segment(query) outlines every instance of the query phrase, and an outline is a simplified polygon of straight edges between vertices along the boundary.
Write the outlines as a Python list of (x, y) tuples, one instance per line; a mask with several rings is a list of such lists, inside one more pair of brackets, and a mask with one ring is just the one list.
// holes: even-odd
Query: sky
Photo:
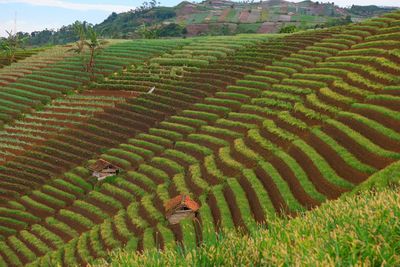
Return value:
[[(143, 0), (132, 0), (130, 1), (118, 0), (29, 0), (0, 0), (0, 36), (6, 36), (6, 30), (14, 30), (14, 22), (16, 17), (16, 27), (17, 31), (31, 32), (36, 30), (53, 29), (57, 29), (64, 25), (70, 24), (77, 20), (84, 21), (84, 20), (94, 24), (102, 22), (105, 19), (113, 12), (119, 13), (133, 9), (137, 6), (140, 6)], [(354, 4), (359, 5), (371, 5), (373, 4), (383, 6), (400, 6), (400, 0), (319, 0), (319, 2), (334, 2), (338, 5), (344, 7)], [(173, 6), (182, 1), (180, 0), (159, 0), (163, 6)], [(294, 2), (299, 2), (303, 0), (291, 0)]]

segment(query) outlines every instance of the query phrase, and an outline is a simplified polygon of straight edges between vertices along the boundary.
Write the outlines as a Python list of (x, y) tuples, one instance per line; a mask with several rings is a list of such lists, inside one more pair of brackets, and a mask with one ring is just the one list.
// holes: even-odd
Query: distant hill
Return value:
[[(247, 0), (240, 2), (235, 2), (227, 0), (209, 0), (198, 3), (184, 1), (174, 7), (166, 7), (145, 5), (140, 8), (119, 14), (113, 13), (101, 23), (95, 26), (96, 30), (103, 36), (107, 38), (130, 38), (141, 37), (137, 33), (139, 29), (145, 25), (147, 30), (156, 30), (157, 37), (171, 37), (205, 35), (227, 35), (241, 33), (277, 33), (281, 28), (293, 25), (300, 29), (346, 24), (352, 21), (358, 21), (392, 11), (395, 8), (389, 8), (373, 6), (353, 6), (347, 9), (338, 7), (332, 3), (322, 3), (310, 1), (304, 1), (297, 3), (281, 0), (273, 0), (256, 2)], [(71, 26), (64, 26), (59, 31), (49, 30), (35, 32), (30, 35), (31, 45), (52, 44), (62, 44), (73, 41), (75, 37)], [(156, 37), (151, 34), (148, 38)]]
[(135, 36), (134, 32), (140, 25), (144, 24), (162, 29), (168, 27), (176, 31), (172, 33), (177, 35), (176, 29), (182, 29), (184, 35), (191, 36), (206, 34), (213, 34), (217, 35), (224, 34), (247, 33), (276, 33), (283, 27), (294, 25), (300, 28), (312, 28), (316, 26), (329, 25), (341, 23), (350, 17), (356, 21), (375, 16), (393, 10), (393, 8), (383, 8), (375, 6), (354, 6), (348, 9), (338, 7), (332, 3), (322, 3), (310, 1), (304, 1), (297, 3), (280, 0), (273, 0), (256, 2), (252, 1), (235, 2), (227, 0), (208, 0), (200, 3), (193, 3), (185, 1), (174, 7), (158, 7), (145, 11), (138, 12), (134, 10), (119, 14), (114, 13), (103, 22), (96, 26), (105, 36), (123, 38)]

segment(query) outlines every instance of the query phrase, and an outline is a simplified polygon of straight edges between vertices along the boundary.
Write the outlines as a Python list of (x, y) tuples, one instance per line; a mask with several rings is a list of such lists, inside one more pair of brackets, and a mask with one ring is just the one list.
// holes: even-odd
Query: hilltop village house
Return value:
[(95, 163), (89, 166), (88, 169), (92, 171), (92, 176), (97, 177), (99, 181), (104, 179), (110, 176), (117, 175), (121, 170), (121, 168), (107, 161), (102, 159), (98, 159)]
[(183, 220), (184, 219), (189, 218), (193, 218), (197, 217), (197, 213), (200, 207), (199, 204), (186, 195), (180, 195), (173, 198), (164, 204), (164, 205), (166, 212), (166, 217), (170, 223), (171, 224), (176, 224)]

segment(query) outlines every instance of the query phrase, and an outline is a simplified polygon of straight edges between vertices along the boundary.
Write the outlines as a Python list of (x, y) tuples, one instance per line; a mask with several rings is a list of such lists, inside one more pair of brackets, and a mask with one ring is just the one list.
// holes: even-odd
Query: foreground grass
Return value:
[(275, 220), (269, 223), (268, 229), (261, 229), (251, 236), (230, 232), (221, 235), (217, 243), (205, 244), (197, 249), (186, 251), (179, 249), (169, 249), (165, 251), (150, 250), (141, 255), (131, 252), (122, 252), (111, 255), (111, 263), (102, 262), (97, 266), (272, 266), (280, 265), (295, 266), (352, 266), (356, 265), (369, 266), (400, 266), (400, 188), (392, 188), (373, 192), (369, 191), (356, 195), (348, 195), (343, 198), (325, 204), (311, 212), (307, 212), (294, 219), (284, 218)]

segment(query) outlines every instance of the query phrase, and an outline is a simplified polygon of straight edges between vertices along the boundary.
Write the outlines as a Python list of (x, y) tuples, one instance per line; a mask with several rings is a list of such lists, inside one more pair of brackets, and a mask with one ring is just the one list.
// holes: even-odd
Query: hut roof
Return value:
[(179, 195), (175, 197), (174, 197), (164, 204), (165, 209), (167, 213), (171, 212), (174, 209), (181, 205), (184, 205), (191, 210), (195, 212), (200, 208), (199, 204), (186, 195)]
[(97, 161), (88, 167), (91, 171), (96, 171), (96, 172), (100, 171), (104, 169), (108, 166), (111, 166), (117, 169), (121, 169), (120, 167), (107, 161), (103, 159), (98, 159)]

